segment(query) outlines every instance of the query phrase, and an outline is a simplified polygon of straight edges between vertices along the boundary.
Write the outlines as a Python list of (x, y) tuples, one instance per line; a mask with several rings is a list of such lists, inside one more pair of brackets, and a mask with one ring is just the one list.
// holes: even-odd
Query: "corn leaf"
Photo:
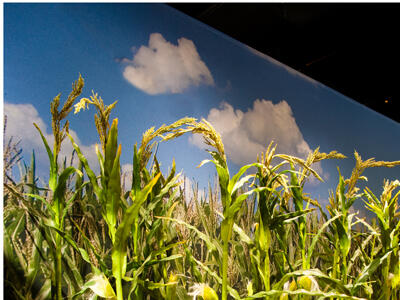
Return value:
[(134, 223), (138, 216), (139, 210), (141, 206), (146, 200), (152, 189), (160, 177), (160, 173), (159, 173), (140, 191), (135, 193), (136, 195), (131, 194), (133, 202), (132, 204), (126, 211), (122, 221), (118, 227), (115, 235), (115, 239), (114, 246), (112, 252), (112, 270), (115, 277), (120, 279), (124, 277), (126, 270), (126, 265), (127, 241), (130, 235), (133, 223)]
[(49, 188), (53, 191), (55, 191), (57, 184), (57, 176), (58, 168), (57, 163), (53, 154), (48, 144), (46, 139), (37, 124), (33, 123), (36, 128), (39, 132), (46, 149), (49, 158), (50, 166), (49, 184)]

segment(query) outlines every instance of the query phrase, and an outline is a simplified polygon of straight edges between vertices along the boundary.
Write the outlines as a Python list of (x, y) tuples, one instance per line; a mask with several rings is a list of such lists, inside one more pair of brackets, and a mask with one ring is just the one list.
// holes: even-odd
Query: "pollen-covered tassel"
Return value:
[(87, 108), (89, 104), (93, 102), (91, 101), (87, 98), (82, 98), (79, 102), (74, 105), (75, 109), (74, 112), (74, 114), (77, 114), (81, 109), (85, 110), (87, 105)]

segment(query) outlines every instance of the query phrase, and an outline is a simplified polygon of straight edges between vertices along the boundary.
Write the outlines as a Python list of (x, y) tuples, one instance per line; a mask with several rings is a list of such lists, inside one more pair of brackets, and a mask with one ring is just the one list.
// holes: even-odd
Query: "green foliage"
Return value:
[[(120, 164), (121, 147), (118, 143), (118, 119), (109, 120), (116, 102), (107, 106), (95, 92), (90, 98), (82, 98), (75, 106), (75, 113), (92, 105), (96, 107), (95, 124), (102, 147), (96, 149), (99, 168), (97, 173), (68, 132), (67, 117), (83, 87), (83, 80), (80, 76), (63, 106), (59, 110), (60, 94), (51, 102), (51, 109), (54, 144), (50, 145), (36, 124), (50, 162), (49, 181), (43, 184), (36, 176), (36, 160), (33, 152), (30, 165), (21, 165), (18, 146), (10, 140), (6, 145), (4, 160), (4, 222), (5, 294), (7, 299), (168, 299), (266, 299), (400, 299), (399, 198), (399, 181), (385, 181), (381, 196), (377, 197), (367, 188), (361, 193), (356, 186), (364, 170), (371, 167), (396, 167), (400, 162), (376, 161), (372, 158), (365, 161), (355, 152), (356, 165), (349, 179), (340, 174), (337, 188), (330, 196), (327, 209), (303, 192), (304, 183), (312, 177), (323, 180), (313, 168), (314, 164), (326, 159), (344, 159), (343, 155), (337, 152), (321, 153), (318, 148), (305, 159), (275, 153), (276, 145), (271, 144), (256, 162), (241, 167), (237, 174), (231, 175), (221, 137), (208, 121), (183, 118), (171, 124), (149, 129), (143, 134), (140, 145), (133, 148), (131, 184), (125, 184)], [(185, 190), (180, 173), (176, 174), (174, 160), (168, 174), (163, 174), (154, 151), (158, 143), (172, 140), (186, 133), (202, 135), (212, 158), (201, 162), (199, 166), (211, 162), (216, 167), (217, 178), (203, 194), (196, 186), (189, 192)], [(57, 161), (63, 142), (71, 142), (78, 160), (78, 167)], [(352, 209), (354, 203), (362, 199), (376, 218), (368, 222)], [(9, 170), (19, 162), (21, 182), (15, 182)]]

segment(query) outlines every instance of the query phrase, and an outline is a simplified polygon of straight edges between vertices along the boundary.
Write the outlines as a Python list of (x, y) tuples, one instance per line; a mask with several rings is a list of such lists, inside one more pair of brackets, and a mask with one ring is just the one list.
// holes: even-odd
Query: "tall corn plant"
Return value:
[[(95, 124), (100, 138), (103, 155), (96, 146), (96, 151), (100, 167), (100, 185), (96, 176), (79, 147), (70, 135), (71, 141), (87, 174), (94, 192), (101, 206), (101, 213), (107, 225), (109, 237), (113, 245), (113, 249), (119, 249), (118, 255), (113, 251), (112, 260), (113, 266), (113, 274), (116, 280), (117, 299), (123, 299), (122, 282), (123, 272), (123, 268), (126, 268), (126, 244), (122, 241), (120, 232), (116, 241), (117, 223), (117, 218), (119, 210), (121, 206), (121, 191), (120, 164), (121, 146), (118, 146), (117, 136), (118, 134), (117, 128), (118, 120), (115, 118), (110, 127), (109, 121), (110, 113), (116, 102), (106, 107), (101, 99), (94, 92), (90, 99), (86, 98), (82, 98), (75, 108), (75, 114), (90, 104), (94, 105), (97, 110), (97, 114), (95, 114)], [(103, 285), (104, 294), (115, 295), (104, 275), (101, 275), (97, 278)], [(151, 185), (144, 194), (142, 198), (148, 195)], [(98, 296), (102, 292), (97, 292)]]
[[(367, 168), (380, 167), (393, 167), (400, 164), (400, 161), (389, 162), (383, 161), (377, 161), (373, 158), (363, 161), (360, 155), (355, 151), (354, 155), (356, 160), (356, 164), (349, 179), (345, 180), (339, 173), (339, 184), (336, 191), (336, 198), (330, 197), (330, 205), (327, 209), (333, 219), (339, 212), (342, 216), (334, 221), (331, 226), (332, 237), (335, 248), (333, 266), (334, 266), (332, 276), (341, 280), (343, 284), (348, 284), (348, 280), (349, 272), (348, 268), (349, 262), (347, 258), (352, 247), (351, 242), (353, 238), (353, 226), (358, 223), (367, 224), (361, 220), (353, 222), (354, 214), (349, 214), (349, 210), (354, 202), (361, 197), (367, 197), (366, 207), (376, 213), (380, 222), (381, 231), (380, 233), (383, 249), (382, 255), (375, 260), (369, 267), (364, 269), (355, 281), (353, 292), (358, 291), (362, 282), (366, 279), (364, 271), (372, 274), (374, 270), (381, 264), (383, 264), (383, 270), (387, 267), (389, 263), (387, 259), (382, 259), (391, 249), (384, 241), (388, 242), (389, 238), (385, 235), (389, 234), (382, 225), (381, 220), (389, 221), (392, 217), (391, 226), (393, 231), (393, 211), (390, 215), (387, 210), (384, 218), (380, 211), (388, 204), (383, 204), (390, 200), (386, 198), (391, 195), (389, 191), (394, 190), (396, 183), (392, 186), (385, 182), (384, 192), (380, 202), (367, 187), (364, 193), (358, 193), (357, 182), (367, 178), (361, 175)], [(383, 285), (383, 290), (386, 298), (389, 293), (386, 285)], [(383, 276), (384, 282), (387, 282), (387, 272), (385, 271), (386, 276)]]
[[(320, 153), (318, 148), (314, 151), (310, 153), (306, 160), (292, 156), (280, 154), (275, 154), (276, 147), (271, 142), (265, 154), (262, 154), (261, 159), (263, 168), (258, 168), (257, 178), (259, 186), (266, 188), (259, 191), (258, 206), (258, 221), (255, 238), (256, 238), (258, 247), (257, 256), (254, 260), (254, 264), (258, 264), (259, 274), (262, 279), (265, 291), (269, 291), (271, 287), (270, 282), (271, 273), (270, 270), (270, 252), (272, 237), (275, 236), (282, 251), (281, 259), (276, 265), (280, 274), (285, 274), (287, 267), (293, 272), (296, 266), (290, 260), (289, 255), (286, 251), (289, 247), (288, 241), (287, 228), (294, 224), (298, 234), (303, 270), (308, 269), (306, 250), (306, 242), (307, 232), (306, 215), (312, 211), (308, 206), (311, 202), (318, 206), (318, 203), (312, 200), (302, 192), (305, 181), (311, 174), (320, 180), (322, 180), (316, 172), (311, 168), (312, 164), (325, 159), (343, 158), (344, 156), (334, 151), (328, 154), (324, 153)], [(294, 204), (294, 211), (290, 211), (289, 202), (291, 198)], [(273, 166), (273, 159), (280, 159), (280, 162)], [(300, 170), (296, 172), (294, 165), (300, 166)], [(309, 204), (304, 208), (304, 200)]]
[[(49, 203), (43, 198), (36, 194), (27, 195), (43, 201), (50, 218), (45, 225), (52, 230), (50, 235), (46, 235), (48, 243), (51, 249), (54, 260), (54, 268), (51, 278), (51, 291), (52, 299), (62, 299), (62, 255), (63, 239), (60, 233), (64, 231), (64, 222), (66, 214), (67, 204), (72, 202), (76, 194), (73, 194), (70, 199), (66, 199), (66, 195), (67, 183), (70, 177), (75, 173), (79, 176), (82, 176), (81, 172), (72, 166), (64, 169), (60, 172), (60, 167), (58, 162), (58, 158), (61, 148), (62, 143), (68, 133), (69, 121), (62, 123), (71, 111), (75, 100), (81, 93), (84, 83), (83, 79), (80, 75), (79, 78), (72, 86), (72, 91), (69, 95), (62, 108), (59, 111), (60, 99), (61, 94), (57, 95), (51, 103), (52, 129), (54, 141), (53, 144), (53, 149), (51, 149), (45, 137), (39, 127), (35, 123), (34, 125), (39, 132), (48, 155), (50, 166), (50, 171), (48, 185), (51, 195)], [(50, 240), (54, 237), (54, 241)]]
[(331, 219), (335, 219), (330, 226), (330, 234), (327, 234), (334, 245), (333, 264), (332, 277), (336, 279), (341, 279), (343, 284), (347, 284), (348, 278), (348, 257), (352, 245), (353, 233), (353, 227), (355, 224), (353, 220), (356, 214), (350, 214), (349, 211), (355, 201), (361, 197), (361, 194), (353, 192), (345, 194), (345, 182), (343, 177), (339, 173), (339, 182), (334, 196), (332, 193), (329, 199), (330, 204), (327, 208), (330, 215)]
[[(108, 231), (112, 244), (111, 258), (112, 262), (112, 273), (116, 283), (116, 296), (118, 300), (125, 299), (122, 280), (131, 282), (129, 297), (133, 292), (139, 300), (141, 296), (138, 288), (139, 278), (145, 267), (157, 263), (156, 257), (163, 254), (173, 246), (169, 245), (157, 251), (153, 251), (146, 257), (144, 262), (140, 262), (139, 227), (139, 221), (140, 211), (145, 202), (156, 202), (162, 200), (176, 184), (178, 176), (174, 176), (174, 170), (161, 187), (158, 182), (162, 174), (159, 169), (149, 173), (146, 168), (148, 162), (151, 156), (151, 150), (155, 144), (152, 140), (159, 136), (164, 140), (169, 140), (179, 136), (184, 133), (182, 126), (194, 120), (189, 118), (182, 119), (168, 126), (163, 125), (158, 129), (151, 128), (143, 134), (142, 143), (138, 150), (135, 145), (134, 152), (132, 182), (132, 187), (129, 193), (130, 205), (122, 195), (121, 187), (120, 164), (121, 146), (118, 146), (118, 120), (114, 119), (110, 127), (109, 122), (110, 113), (116, 102), (108, 106), (104, 105), (103, 100), (94, 94), (89, 98), (83, 98), (76, 106), (76, 113), (90, 105), (94, 105), (97, 111), (95, 118), (96, 127), (102, 144), (103, 155), (97, 148), (97, 154), (100, 167), (100, 185), (97, 178), (77, 144), (70, 138), (90, 180), (94, 192), (100, 202), (103, 217), (108, 227)], [(132, 235), (133, 241), (134, 264), (127, 265), (129, 240)], [(176, 255), (171, 257), (164, 256), (160, 261), (167, 261), (180, 257)], [(105, 287), (109, 288), (108, 282), (103, 275), (102, 280)], [(134, 277), (126, 277), (127, 271)], [(122, 214), (120, 221), (118, 219), (118, 213)]]
[[(270, 289), (270, 267), (269, 250), (271, 243), (272, 230), (284, 232), (283, 225), (291, 223), (311, 211), (311, 209), (303, 209), (299, 206), (296, 211), (290, 212), (287, 208), (287, 199), (293, 191), (292, 187), (301, 188), (300, 184), (296, 181), (290, 185), (287, 181), (285, 173), (295, 174), (299, 173), (299, 177), (304, 185), (304, 180), (311, 172), (318, 178), (320, 177), (310, 168), (311, 164), (327, 158), (342, 158), (343, 156), (334, 151), (328, 154), (318, 152), (318, 148), (306, 162), (294, 157), (282, 155), (274, 155), (275, 148), (271, 149), (271, 144), (266, 154), (265, 161), (248, 165), (242, 167), (237, 174), (230, 178), (223, 146), (220, 136), (207, 121), (203, 121), (192, 126), (191, 133), (199, 133), (203, 135), (206, 144), (213, 147), (216, 151), (208, 151), (214, 159), (203, 161), (199, 166), (211, 162), (215, 164), (217, 171), (223, 209), (221, 227), (222, 253), (222, 261), (220, 265), (222, 292), (222, 298), (226, 300), (228, 289), (233, 297), (238, 297), (237, 292), (230, 288), (227, 281), (227, 272), (229, 245), (234, 229), (251, 248), (257, 243), (259, 249), (257, 255), (251, 254), (255, 259), (251, 261), (258, 265), (258, 273), (266, 290)], [(255, 232), (256, 243), (251, 242), (250, 238), (233, 222), (242, 206), (243, 202), (247, 197), (256, 192), (259, 196), (259, 223)], [(258, 185), (249, 191), (242, 194), (238, 193), (240, 187), (256, 176), (255, 174), (243, 176), (246, 171), (252, 167), (257, 167), (259, 171), (257, 175)], [(184, 222), (176, 221), (197, 232), (198, 236), (205, 241), (210, 250), (218, 250), (218, 243), (213, 242), (210, 238)], [(304, 171), (298, 172), (289, 169), (279, 170), (286, 165), (290, 165), (295, 163), (301, 165)], [(196, 259), (195, 262), (200, 265), (211, 275), (219, 281), (219, 277)], [(285, 160), (273, 168), (270, 164), (273, 158), (279, 158)], [(299, 198), (303, 202), (307, 198), (300, 193)], [(248, 288), (252, 291), (252, 283)], [(284, 187), (280, 192), (279, 187)], [(278, 240), (283, 241), (282, 236)]]
[[(257, 265), (258, 273), (254, 273), (254, 278), (260, 278), (263, 285), (263, 289), (268, 292), (271, 288), (270, 281), (271, 273), (270, 264), (271, 266), (270, 250), (274, 233), (280, 234), (278, 241), (280, 241), (282, 249), (287, 249), (285, 244), (286, 240), (285, 232), (284, 228), (285, 224), (310, 211), (301, 211), (293, 213), (284, 210), (286, 196), (289, 192), (289, 183), (285, 174), (291, 172), (290, 170), (279, 170), (288, 163), (284, 161), (275, 166), (272, 166), (272, 160), (277, 156), (273, 156), (277, 147), (270, 143), (266, 153), (261, 156), (262, 167), (258, 167), (257, 177), (259, 186), (266, 188), (259, 192), (257, 212), (258, 218), (255, 234), (255, 238), (257, 247), (253, 251), (252, 258), (253, 265)], [(285, 261), (290, 263), (288, 260)]]
[(382, 253), (384, 254), (391, 253), (382, 263), (381, 274), (382, 294), (382, 299), (386, 300), (391, 299), (397, 299), (400, 295), (400, 243), (399, 239), (400, 231), (400, 207), (399, 202), (400, 190), (392, 197), (392, 193), (400, 186), (400, 182), (397, 180), (389, 182), (388, 180), (384, 182), (384, 189), (379, 199), (367, 187), (365, 190), (365, 196), (367, 200), (365, 203), (366, 207), (377, 216), (380, 232), (380, 238), (382, 246)]
[[(4, 274), (6, 297), (13, 297), (19, 299), (30, 299), (34, 297), (45, 296), (50, 289), (48, 284), (41, 285), (40, 280), (40, 256), (46, 255), (42, 246), (43, 238), (39, 230), (30, 220), (29, 215), (24, 208), (25, 200), (23, 194), (26, 186), (30, 193), (37, 192), (35, 170), (35, 157), (33, 151), (30, 166), (25, 166), (24, 171), (21, 175), (21, 181), (13, 186), (11, 183), (5, 183), (7, 188), (4, 192), (4, 222), (5, 226), (3, 243), (4, 247), (5, 269)], [(37, 203), (37, 207), (43, 208), (41, 203)], [(49, 266), (43, 265), (43, 269)], [(18, 191), (19, 187), (21, 192)]]
[[(55, 226), (55, 221), (53, 220), (50, 201), (52, 197), (47, 188), (39, 188), (37, 183), (38, 179), (35, 175), (35, 157), (33, 153), (30, 167), (25, 166), (25, 173), (21, 172), (21, 181), (15, 185), (5, 183), (5, 213), (4, 217), (5, 227), (5, 254), (7, 261), (13, 265), (8, 268), (10, 276), (15, 276), (19, 271), (22, 277), (18, 279), (6, 276), (10, 280), (6, 287), (12, 287), (19, 299), (47, 299), (54, 295), (54, 288), (55, 284), (51, 285), (55, 272), (55, 234), (69, 235)], [(64, 243), (62, 249), (62, 278), (67, 284), (62, 287), (65, 292), (72, 296), (79, 289), (82, 279), (77, 268), (70, 258), (73, 253), (73, 249)], [(73, 200), (73, 194), (67, 184), (66, 198), (72, 201), (66, 201), (65, 214)]]
[[(319, 152), (319, 147), (312, 152), (311, 151), (305, 160), (287, 155), (278, 155), (276, 156), (289, 162), (291, 171), (290, 174), (290, 185), (291, 195), (294, 205), (294, 209), (297, 213), (309, 208), (310, 203), (320, 208), (319, 203), (306, 196), (303, 192), (304, 185), (306, 181), (310, 176), (314, 176), (318, 180), (323, 182), (322, 178), (312, 169), (312, 165), (326, 159), (342, 159), (346, 157), (342, 154), (336, 152), (338, 151), (332, 151), (329, 153), (323, 153)], [(299, 246), (301, 254), (302, 267), (304, 271), (310, 267), (307, 257), (306, 244), (307, 246), (307, 226), (306, 224), (307, 220), (305, 215), (303, 213), (294, 223), (299, 239)], [(295, 164), (300, 167), (298, 172), (295, 171)], [(307, 201), (306, 208), (304, 205)]]
[(202, 135), (206, 144), (214, 148), (214, 151), (208, 151), (213, 158), (210, 160), (205, 160), (200, 163), (199, 167), (211, 161), (215, 166), (217, 171), (220, 190), (223, 218), (221, 225), (222, 255), (222, 260), (220, 268), (220, 274), (222, 278), (222, 299), (226, 300), (228, 295), (228, 267), (229, 245), (232, 235), (235, 217), (241, 208), (243, 203), (249, 195), (261, 189), (254, 189), (239, 195), (239, 189), (248, 181), (256, 175), (252, 174), (243, 176), (251, 167), (261, 166), (258, 162), (241, 167), (237, 174), (230, 177), (229, 171), (226, 159), (224, 147), (220, 135), (215, 130), (210, 123), (203, 119), (202, 121), (191, 126), (191, 133), (198, 133)]

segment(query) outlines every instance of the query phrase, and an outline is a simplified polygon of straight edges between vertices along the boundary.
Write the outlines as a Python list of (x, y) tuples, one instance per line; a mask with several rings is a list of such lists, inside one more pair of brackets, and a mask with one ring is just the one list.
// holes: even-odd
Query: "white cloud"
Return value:
[[(12, 136), (14, 141), (21, 140), (19, 145), (24, 151), (24, 160), (28, 162), (30, 158), (30, 152), (35, 149), (36, 164), (39, 169), (39, 176), (48, 176), (48, 169), (49, 163), (47, 153), (39, 133), (32, 123), (36, 123), (38, 125), (52, 150), (52, 147), (54, 139), (50, 129), (48, 129), (46, 124), (39, 115), (38, 112), (32, 104), (18, 104), (4, 103), (4, 115), (7, 115), (7, 120), (6, 139)], [(86, 146), (82, 144), (75, 131), (71, 130), (69, 132), (84, 154), (93, 170), (97, 170), (98, 166), (97, 156), (95, 152), (95, 144)], [(68, 137), (63, 142), (59, 157), (59, 162), (60, 164), (65, 156), (70, 162), (73, 147)], [(78, 159), (75, 155), (74, 160), (75, 166)]]
[(246, 47), (250, 52), (263, 59), (286, 70), (289, 73), (311, 83), (315, 86), (317, 86), (321, 84), (317, 81), (298, 71), (284, 64), (265, 54), (257, 50), (246, 45)]
[(159, 33), (152, 33), (150, 37), (148, 46), (141, 46), (134, 56), (132, 61), (128, 60), (123, 60), (128, 64), (123, 71), (123, 75), (126, 80), (139, 89), (149, 94), (172, 93), (180, 93), (192, 85), (197, 86), (201, 84), (214, 85), (214, 80), (207, 66), (201, 59), (193, 42), (185, 38), (178, 39), (178, 45), (175, 45), (165, 40), (163, 36)]
[(121, 165), (121, 179), (125, 190), (130, 190), (132, 183), (132, 177), (133, 165), (130, 163), (125, 164)]
[[(233, 108), (229, 103), (223, 102), (220, 107), (211, 109), (208, 115), (207, 119), (221, 135), (227, 156), (231, 161), (240, 166), (256, 161), (257, 155), (266, 150), (266, 148), (272, 140), (277, 143), (277, 153), (289, 154), (305, 159), (311, 150), (307, 142), (305, 141), (293, 115), (291, 108), (288, 103), (284, 100), (276, 104), (271, 101), (258, 99), (253, 102), (253, 107), (246, 112)], [(201, 148), (206, 148), (200, 135), (194, 135), (189, 138), (190, 142)], [(313, 166), (319, 174), (323, 174), (319, 163)]]

